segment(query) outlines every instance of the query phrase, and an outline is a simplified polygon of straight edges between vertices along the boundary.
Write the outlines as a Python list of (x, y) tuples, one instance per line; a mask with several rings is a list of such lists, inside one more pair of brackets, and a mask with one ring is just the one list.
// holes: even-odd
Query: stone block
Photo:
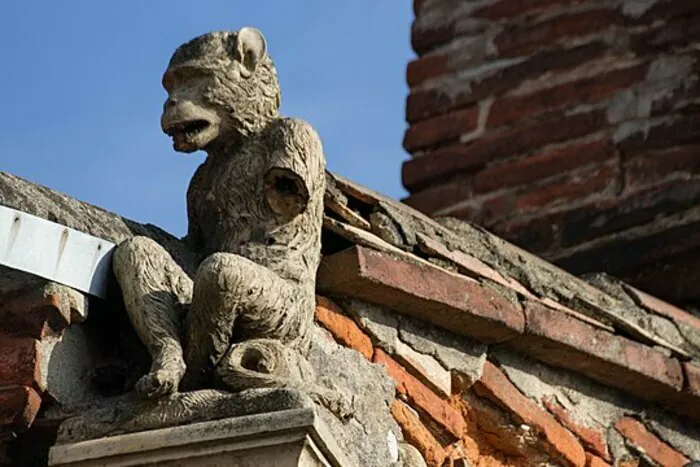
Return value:
[(312, 408), (305, 408), (247, 416), (128, 434), (69, 444), (57, 445), (50, 449), (49, 466), (70, 466), (121, 465), (144, 466), (150, 465), (171, 466), (195, 466), (222, 467), (232, 465), (270, 467), (316, 467), (329, 466), (340, 467), (350, 465), (336, 444), (334, 438)]

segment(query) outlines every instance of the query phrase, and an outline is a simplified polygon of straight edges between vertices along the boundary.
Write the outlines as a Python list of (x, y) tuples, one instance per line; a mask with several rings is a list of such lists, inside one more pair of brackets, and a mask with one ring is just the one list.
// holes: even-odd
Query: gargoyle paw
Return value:
[(180, 382), (184, 373), (184, 369), (176, 368), (163, 368), (149, 373), (140, 378), (135, 387), (135, 391), (141, 398), (152, 399), (171, 394), (177, 391)]

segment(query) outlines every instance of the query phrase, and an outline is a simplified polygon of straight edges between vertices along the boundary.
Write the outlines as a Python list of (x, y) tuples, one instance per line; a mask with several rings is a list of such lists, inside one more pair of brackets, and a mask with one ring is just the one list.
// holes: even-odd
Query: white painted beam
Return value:
[(110, 271), (112, 254), (115, 247), (113, 243), (29, 214), (0, 205), (0, 265), (28, 273), (69, 286), (79, 291), (100, 297), (105, 296)]

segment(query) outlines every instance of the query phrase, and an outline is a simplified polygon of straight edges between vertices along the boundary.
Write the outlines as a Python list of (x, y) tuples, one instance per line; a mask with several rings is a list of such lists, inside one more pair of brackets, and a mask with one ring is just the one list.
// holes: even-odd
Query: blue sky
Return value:
[(261, 29), (268, 40), (268, 50), (275, 61), (282, 85), (282, 113), (301, 117), (312, 123), (322, 136), (330, 169), (399, 199), (405, 193), (400, 183), (400, 164), (407, 156), (400, 146), (404, 130), (405, 68), (412, 55), (410, 44), (411, 2), (407, 0), (356, 0), (349, 2), (322, 0), (212, 1), (190, 2), (169, 0), (127, 1), (7, 1), (0, 16), (0, 100), (4, 108), (0, 115), (0, 169), (15, 174), (139, 221), (154, 223), (180, 236), (185, 232), (185, 193), (189, 178), (205, 154), (175, 154), (167, 137), (160, 132), (159, 117), (165, 95), (159, 79), (175, 47), (203, 32), (220, 29), (236, 30), (247, 25)]

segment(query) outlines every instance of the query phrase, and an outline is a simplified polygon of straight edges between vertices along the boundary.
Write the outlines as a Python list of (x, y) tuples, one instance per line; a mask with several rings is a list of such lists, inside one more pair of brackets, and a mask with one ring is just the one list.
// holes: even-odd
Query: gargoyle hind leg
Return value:
[(175, 262), (166, 250), (150, 238), (137, 236), (126, 240), (117, 247), (113, 259), (113, 268), (123, 295), (128, 315), (138, 335), (151, 354), (152, 362), (150, 372), (140, 379), (135, 388), (138, 394), (147, 398), (154, 398), (177, 391), (178, 386), (185, 372), (182, 344), (182, 327), (186, 306), (192, 299), (192, 281)]
[(191, 307), (187, 317), (187, 341), (185, 359), (188, 369), (184, 387), (191, 390), (206, 385), (214, 370), (234, 342), (254, 338), (267, 338), (277, 340), (286, 345), (302, 346), (312, 321), (313, 307), (313, 291), (308, 291), (297, 285), (283, 279), (267, 268), (238, 255), (227, 253), (215, 253), (203, 261), (194, 277), (194, 291)]

